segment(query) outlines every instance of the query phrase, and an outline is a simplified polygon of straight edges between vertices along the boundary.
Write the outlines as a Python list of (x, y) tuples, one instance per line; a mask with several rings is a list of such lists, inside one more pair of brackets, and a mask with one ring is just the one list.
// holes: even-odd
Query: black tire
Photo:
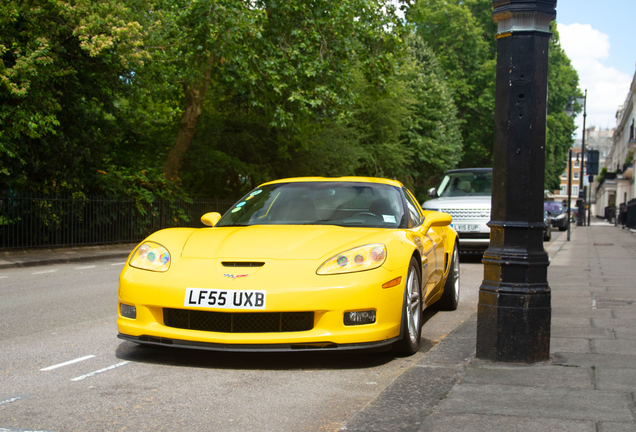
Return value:
[(459, 303), (460, 287), (460, 273), (459, 262), (458, 245), (455, 244), (452, 254), (452, 258), (446, 282), (445, 282), (443, 294), (436, 304), (437, 309), (445, 311), (453, 311), (457, 309)]
[(545, 241), (550, 241), (551, 239), (551, 229), (550, 227), (544, 232), (543, 239)]
[(558, 227), (559, 231), (566, 231), (567, 227), (565, 226), (560, 226)]
[(398, 354), (405, 355), (412, 355), (418, 351), (421, 343), (422, 321), (422, 300), (421, 283), (420, 266), (416, 259), (412, 258), (409, 265), (403, 299), (401, 331), (401, 339), (393, 344), (393, 351)]

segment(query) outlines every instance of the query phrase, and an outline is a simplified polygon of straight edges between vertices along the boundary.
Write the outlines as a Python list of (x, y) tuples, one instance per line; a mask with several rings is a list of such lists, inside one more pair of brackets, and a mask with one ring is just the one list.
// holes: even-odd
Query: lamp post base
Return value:
[(549, 290), (541, 294), (509, 293), (486, 291), (482, 285), (479, 295), (477, 339), (477, 357), (498, 362), (514, 362), (530, 364), (548, 360), (550, 351), (551, 297)]

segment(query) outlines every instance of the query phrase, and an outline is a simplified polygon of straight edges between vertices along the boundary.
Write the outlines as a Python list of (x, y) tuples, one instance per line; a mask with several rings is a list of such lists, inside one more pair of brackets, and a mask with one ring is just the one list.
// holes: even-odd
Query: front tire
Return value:
[(402, 312), (401, 334), (402, 338), (393, 344), (393, 349), (396, 353), (404, 355), (412, 355), (418, 351), (421, 343), (422, 317), (422, 298), (419, 265), (416, 259), (412, 258), (409, 265), (405, 287)]
[(460, 285), (460, 278), (459, 257), (457, 244), (455, 244), (452, 255), (452, 260), (442, 296), (437, 303), (437, 308), (440, 310), (449, 311), (453, 311), (457, 309), (459, 303)]

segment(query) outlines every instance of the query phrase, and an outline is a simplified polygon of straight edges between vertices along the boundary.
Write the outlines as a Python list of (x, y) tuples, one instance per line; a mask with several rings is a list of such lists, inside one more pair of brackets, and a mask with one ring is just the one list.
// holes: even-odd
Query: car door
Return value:
[(423, 295), (424, 299), (429, 297), (443, 276), (443, 267), (444, 251), (442, 239), (435, 231), (431, 229), (427, 232), (423, 232), (423, 228), (424, 216), (420, 206), (412, 195), (408, 190), (404, 189), (404, 193), (406, 200), (407, 208), (409, 215), (409, 228), (413, 229), (415, 234), (414, 239), (422, 257), (422, 265)]

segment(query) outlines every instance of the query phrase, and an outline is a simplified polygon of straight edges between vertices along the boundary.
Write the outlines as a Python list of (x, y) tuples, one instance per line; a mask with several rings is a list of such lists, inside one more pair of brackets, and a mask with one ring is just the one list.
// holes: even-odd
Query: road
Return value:
[(0, 384), (0, 431), (36, 430), (43, 431), (114, 431), (131, 430), (210, 431), (214, 430), (307, 431), (338, 430), (351, 417), (374, 399), (403, 372), (422, 357), (435, 344), (475, 312), (479, 286), (483, 277), (483, 267), (478, 258), (461, 257), (461, 304), (456, 312), (425, 312), (423, 349), (412, 357), (397, 358), (387, 353), (354, 353), (350, 352), (237, 354), (137, 346), (116, 338), (117, 279), (123, 264), (122, 260), (107, 260), (89, 263), (0, 270)]

